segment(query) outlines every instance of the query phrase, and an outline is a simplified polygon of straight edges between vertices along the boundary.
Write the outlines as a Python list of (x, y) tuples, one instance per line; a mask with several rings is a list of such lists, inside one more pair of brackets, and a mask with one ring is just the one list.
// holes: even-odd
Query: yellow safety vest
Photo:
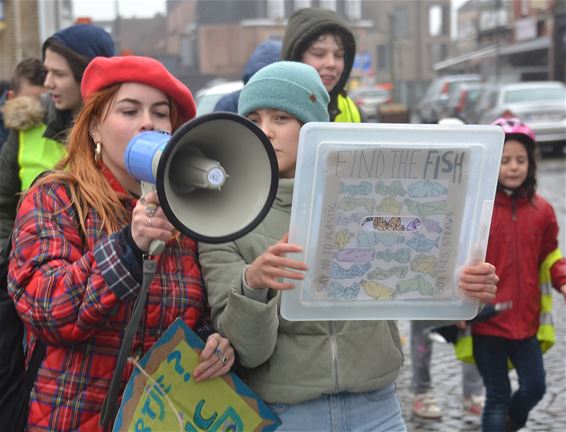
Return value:
[(57, 141), (44, 137), (43, 135), (46, 129), (46, 125), (42, 124), (23, 131), (19, 130), (19, 147), (18, 154), (19, 176), (21, 183), (21, 190), (24, 191), (28, 189), (34, 179), (42, 172), (52, 169), (64, 156), (66, 152), (65, 145)]
[(361, 123), (361, 116), (359, 111), (357, 107), (351, 98), (345, 97), (340, 94), (337, 99), (337, 103), (340, 113), (335, 117), (334, 122), (342, 122), (357, 123)]
[[(540, 322), (537, 335), (543, 353), (549, 350), (556, 342), (556, 335), (552, 315), (552, 284), (550, 270), (557, 261), (563, 257), (560, 249), (556, 249), (548, 255), (540, 267), (539, 272), (539, 285), (541, 293), (541, 299)], [(455, 344), (455, 350), (457, 359), (469, 363), (474, 363), (472, 335), (470, 326), (468, 325), (465, 330), (460, 330), (458, 338)], [(509, 360), (509, 368), (514, 368)]]

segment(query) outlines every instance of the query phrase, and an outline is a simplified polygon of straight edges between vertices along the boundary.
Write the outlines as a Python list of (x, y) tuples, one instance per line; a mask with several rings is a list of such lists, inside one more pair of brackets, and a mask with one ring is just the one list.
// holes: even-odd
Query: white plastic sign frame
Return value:
[(460, 320), (473, 318), (477, 313), (478, 301), (462, 296), (457, 286), (459, 269), (466, 264), (482, 261), (485, 256), (504, 138), (501, 128), (494, 126), (469, 125), (353, 124), (335, 123), (309, 123), (301, 128), (288, 242), (302, 245), (304, 252), (289, 256), (306, 262), (309, 268), (303, 281), (294, 281), (295, 288), (282, 293), (281, 314), (286, 320), (370, 320), (393, 319), (424, 320)]

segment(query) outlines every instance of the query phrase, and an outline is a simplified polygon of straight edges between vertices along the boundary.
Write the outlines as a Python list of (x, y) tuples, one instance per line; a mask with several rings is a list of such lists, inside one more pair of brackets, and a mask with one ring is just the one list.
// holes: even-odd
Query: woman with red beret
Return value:
[[(228, 340), (211, 331), (207, 319), (206, 302), (194, 240), (176, 233), (159, 206), (155, 212), (151, 206), (159, 204), (156, 193), (147, 194), (140, 199), (140, 183), (130, 175), (124, 164), (124, 152), (131, 138), (142, 131), (161, 130), (171, 132), (195, 115), (195, 104), (190, 91), (154, 59), (132, 56), (108, 58), (97, 57), (86, 69), (81, 85), (82, 96), (85, 102), (69, 135), (67, 155), (54, 171), (43, 177), (27, 192), (21, 203), (16, 220), (9, 271), (8, 289), (28, 330), (28, 345), (31, 349), (39, 340), (46, 345), (46, 353), (41, 363), (30, 399), (28, 430), (100, 430), (100, 414), (111, 380), (126, 327), (142, 283), (142, 258), (152, 240), (165, 240), (166, 246), (157, 263), (157, 275), (149, 287), (146, 307), (132, 345), (131, 356), (143, 356), (177, 317), (203, 336), (209, 335), (198, 366), (191, 372), (196, 380), (218, 377), (228, 372), (234, 361), (234, 352)], [(120, 394), (132, 371), (132, 365), (126, 365), (121, 377)]]

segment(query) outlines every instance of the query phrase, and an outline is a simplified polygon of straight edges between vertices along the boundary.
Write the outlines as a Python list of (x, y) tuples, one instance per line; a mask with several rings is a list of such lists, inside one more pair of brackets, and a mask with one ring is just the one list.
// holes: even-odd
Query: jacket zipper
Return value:
[(517, 253), (519, 244), (517, 244), (518, 240), (517, 225), (517, 204), (516, 197), (512, 196), (512, 220), (514, 243), (513, 251), (515, 266), (516, 278), (516, 282), (514, 286), (515, 293), (514, 298), (518, 300), (520, 299), (520, 293), (519, 284), (520, 280), (519, 267)]
[(336, 326), (334, 321), (329, 321), (330, 339), (331, 357), (333, 376), (333, 392), (336, 393), (339, 391), (339, 368), (337, 348), (336, 333)]

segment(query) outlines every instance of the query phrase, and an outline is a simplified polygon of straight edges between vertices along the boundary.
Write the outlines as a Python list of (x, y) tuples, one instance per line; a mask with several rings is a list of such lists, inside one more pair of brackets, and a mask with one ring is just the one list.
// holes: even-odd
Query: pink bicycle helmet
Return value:
[(524, 124), (520, 119), (516, 118), (507, 118), (503, 117), (496, 120), (491, 124), (501, 126), (504, 132), (506, 140), (511, 139), (516, 139), (526, 144), (531, 144), (534, 148), (536, 145), (536, 140), (535, 135), (531, 128)]

